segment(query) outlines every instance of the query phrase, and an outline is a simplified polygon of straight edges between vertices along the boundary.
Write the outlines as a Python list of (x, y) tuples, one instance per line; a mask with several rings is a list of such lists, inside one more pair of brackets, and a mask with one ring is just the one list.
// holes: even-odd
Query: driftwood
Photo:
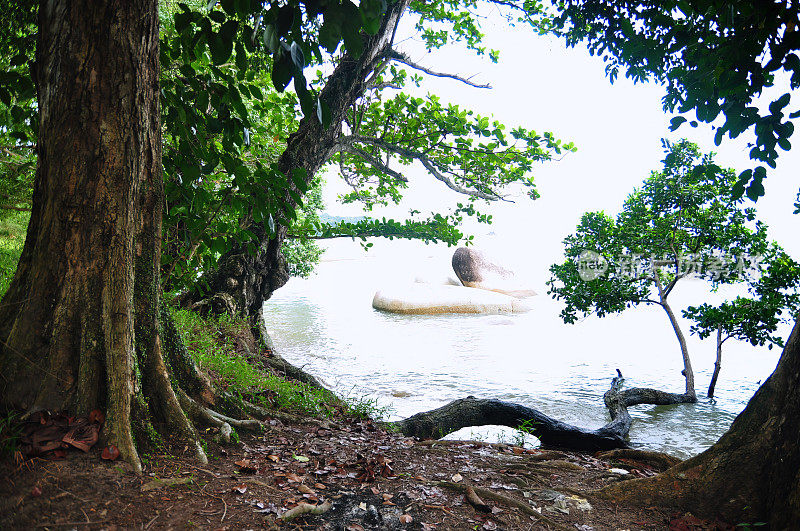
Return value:
[(437, 409), (416, 414), (408, 418), (392, 423), (393, 427), (405, 435), (428, 439), (438, 439), (465, 427), (488, 425), (500, 425), (515, 428), (525, 426), (525, 430), (538, 438), (543, 446), (590, 452), (629, 447), (627, 440), (632, 421), (627, 408), (634, 405), (645, 404), (661, 405), (694, 402), (696, 398), (682, 394), (677, 394), (646, 388), (621, 389), (624, 379), (618, 369), (618, 375), (612, 379), (611, 387), (603, 397), (611, 417), (610, 422), (595, 431), (574, 426), (554, 419), (535, 409), (517, 404), (494, 399), (481, 399), (471, 396), (451, 402)]

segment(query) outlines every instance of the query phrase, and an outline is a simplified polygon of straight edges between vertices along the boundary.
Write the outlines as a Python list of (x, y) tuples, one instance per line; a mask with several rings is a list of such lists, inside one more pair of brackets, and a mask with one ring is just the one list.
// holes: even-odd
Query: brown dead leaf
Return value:
[(109, 460), (114, 461), (120, 456), (120, 451), (115, 445), (111, 445), (104, 448), (101, 454), (101, 458), (105, 460)]
[(237, 492), (240, 494), (245, 494), (247, 491), (247, 487), (245, 484), (242, 484), (232, 487), (231, 491), (233, 492)]
[(289, 482), (299, 483), (303, 483), (304, 477), (299, 476), (294, 473), (290, 472), (285, 474), (285, 476)]
[(277, 463), (280, 459), (279, 456), (272, 454), (271, 454), (267, 456), (268, 459), (272, 461)]
[(42, 493), (41, 489), (37, 486), (35, 486), (31, 491), (30, 495), (33, 497), (39, 497), (43, 494)]
[(459, 473), (455, 473), (451, 478), (452, 481), (456, 483), (461, 482), (463, 478)]
[(316, 494), (312, 489), (307, 486), (303, 484), (299, 484), (297, 488), (298, 491), (304, 494), (314, 495)]
[(392, 499), (395, 496), (392, 494), (388, 493), (384, 493), (382, 496), (382, 497), (384, 501), (388, 501)]
[(398, 517), (399, 521), (404, 524), (408, 524), (412, 522), (413, 518), (408, 514), (403, 514)]
[(314, 488), (322, 490), (324, 490), (327, 488), (324, 484), (320, 483), (315, 483), (314, 486)]

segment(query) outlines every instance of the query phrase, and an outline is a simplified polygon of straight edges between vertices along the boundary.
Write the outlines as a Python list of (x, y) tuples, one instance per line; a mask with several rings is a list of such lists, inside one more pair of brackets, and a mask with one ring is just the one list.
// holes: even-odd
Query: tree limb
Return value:
[(390, 424), (405, 435), (423, 438), (440, 438), (466, 426), (501, 425), (518, 429), (522, 427), (538, 439), (542, 445), (591, 452), (619, 448), (628, 448), (627, 439), (632, 422), (627, 407), (643, 404), (663, 405), (695, 402), (694, 397), (687, 394), (676, 394), (648, 388), (633, 388), (622, 391), (623, 376), (618, 369), (618, 375), (612, 379), (611, 389), (604, 394), (604, 400), (612, 419), (604, 426), (595, 430), (589, 430), (564, 423), (526, 406), (494, 399), (479, 399), (471, 396), (451, 402), (437, 409), (417, 414)]
[(410, 159), (419, 161), (436, 179), (442, 182), (449, 188), (461, 194), (480, 198), (488, 201), (507, 200), (498, 194), (485, 192), (478, 190), (470, 190), (459, 185), (439, 170), (431, 160), (426, 155), (398, 145), (388, 143), (379, 139), (375, 138), (358, 135), (350, 135), (339, 139), (340, 150), (346, 151), (346, 147), (356, 142), (372, 145), (385, 150)]
[(477, 84), (469, 79), (455, 74), (451, 74), (434, 71), (411, 60), (407, 54), (393, 49), (389, 49), (386, 54), (387, 58), (404, 64), (414, 69), (435, 77), (446, 78), (453, 79), (459, 81), (475, 88), (491, 89), (492, 88), (490, 84)]

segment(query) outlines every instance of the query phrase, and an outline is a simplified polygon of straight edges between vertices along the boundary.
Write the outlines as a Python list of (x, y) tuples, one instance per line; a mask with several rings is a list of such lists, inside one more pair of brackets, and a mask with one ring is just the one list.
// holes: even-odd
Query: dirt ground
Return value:
[[(385, 431), (364, 420), (317, 421), (303, 424), (271, 419), (261, 435), (243, 434), (242, 442), (224, 448), (211, 443), (213, 433), (208, 433), (209, 464), (201, 466), (185, 448), (172, 447), (164, 454), (144, 456), (144, 474), (137, 477), (124, 463), (101, 460), (98, 447), (86, 453), (75, 450), (60, 459), (11, 460), (0, 465), (0, 529), (266, 529), (323, 529), (357, 531), (371, 529), (567, 529), (588, 531), (592, 529), (733, 529), (728, 526), (657, 508), (626, 508), (594, 497), (589, 492), (610, 482), (656, 473), (652, 467), (629, 459), (614, 460), (549, 450), (528, 450), (507, 445), (462, 441), (418, 441)], [(287, 519), (284, 513), (304, 503), (324, 512)], [(464, 496), (468, 486), (480, 499), (470, 503)]]

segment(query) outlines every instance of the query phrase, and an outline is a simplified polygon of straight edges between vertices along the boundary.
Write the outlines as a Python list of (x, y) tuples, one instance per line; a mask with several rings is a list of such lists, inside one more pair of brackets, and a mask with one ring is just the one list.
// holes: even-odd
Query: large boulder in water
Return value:
[(372, 305), (375, 309), (397, 313), (414, 314), (438, 314), (457, 313), (480, 314), (501, 314), (526, 312), (530, 310), (529, 306), (518, 299), (504, 294), (458, 286), (416, 283), (397, 285), (387, 289), (382, 289), (375, 293)]
[(454, 253), (452, 259), (452, 267), (462, 284), (467, 287), (497, 292), (518, 298), (524, 298), (536, 295), (535, 291), (527, 287), (520, 285), (513, 272), (489, 260), (482, 252), (473, 248), (459, 247)]

